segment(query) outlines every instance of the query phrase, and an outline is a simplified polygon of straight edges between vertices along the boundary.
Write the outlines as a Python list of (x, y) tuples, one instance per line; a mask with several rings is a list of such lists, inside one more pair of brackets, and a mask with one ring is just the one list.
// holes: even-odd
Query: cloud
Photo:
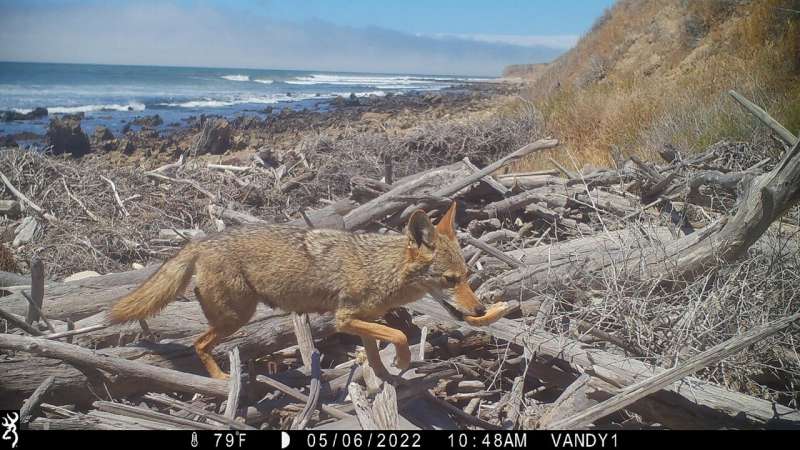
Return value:
[(535, 41), (521, 36), (492, 39), (490, 35), (415, 35), (377, 27), (353, 28), (316, 20), (298, 23), (275, 20), (267, 17), (229, 12), (208, 6), (186, 6), (182, 4), (161, 2), (103, 3), (20, 4), (0, 1), (0, 60), (24, 61), (260, 68), (452, 74), (498, 75), (506, 64), (550, 61), (566, 48), (560, 39)]
[(442, 38), (452, 38), (469, 40), (492, 43), (507, 44), (515, 46), (534, 47), (542, 47), (554, 49), (568, 50), (577, 44), (580, 36), (576, 34), (564, 35), (518, 35), (496, 34), (435, 34), (430, 36)]

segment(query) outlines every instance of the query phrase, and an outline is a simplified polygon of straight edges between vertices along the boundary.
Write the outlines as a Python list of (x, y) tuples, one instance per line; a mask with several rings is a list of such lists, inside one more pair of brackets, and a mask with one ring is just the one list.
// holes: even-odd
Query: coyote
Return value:
[(399, 330), (373, 322), (391, 309), (413, 302), (428, 294), (445, 306), (450, 313), (474, 325), (486, 325), (500, 318), (506, 312), (501, 308), (491, 308), (488, 313), (467, 283), (467, 267), (456, 237), (454, 225), (456, 206), (455, 201), (435, 227), (423, 210), (416, 210), (409, 218), (404, 234), (358, 234), (336, 230), (310, 229), (276, 225), (243, 226), (188, 244), (135, 290), (119, 300), (110, 310), (109, 322), (118, 323), (141, 319), (154, 315), (185, 290), (192, 277), (196, 273), (195, 294), (211, 327), (193, 345), (211, 377), (225, 379), (229, 376), (221, 370), (211, 355), (212, 347), (247, 323), (253, 315), (259, 302), (290, 312), (309, 313), (334, 312), (336, 330), (361, 337), (370, 366), (381, 376), (388, 374), (380, 359), (376, 339), (393, 343), (396, 348), (396, 365), (401, 369), (408, 368), (411, 357), (406, 336)]

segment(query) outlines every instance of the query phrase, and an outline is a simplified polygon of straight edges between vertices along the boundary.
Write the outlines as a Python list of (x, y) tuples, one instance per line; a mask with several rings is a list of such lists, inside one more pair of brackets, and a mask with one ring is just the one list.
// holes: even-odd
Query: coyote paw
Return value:
[(229, 374), (222, 371), (218, 371), (220, 372), (212, 373), (211, 376), (212, 378), (227, 381), (231, 378)]

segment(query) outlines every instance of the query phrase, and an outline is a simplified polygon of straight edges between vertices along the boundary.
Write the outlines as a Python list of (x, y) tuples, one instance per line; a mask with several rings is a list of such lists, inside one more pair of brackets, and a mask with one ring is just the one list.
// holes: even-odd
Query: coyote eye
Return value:
[(459, 281), (459, 277), (457, 275), (453, 275), (447, 274), (449, 275), (444, 275), (444, 278), (447, 283), (452, 286), (456, 285)]

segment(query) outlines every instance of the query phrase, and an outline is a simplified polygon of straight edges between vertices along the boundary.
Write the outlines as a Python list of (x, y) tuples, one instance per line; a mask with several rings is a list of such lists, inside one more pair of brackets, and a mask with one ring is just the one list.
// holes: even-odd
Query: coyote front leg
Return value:
[(397, 366), (401, 369), (407, 369), (410, 365), (411, 355), (406, 336), (402, 331), (379, 324), (356, 319), (350, 319), (338, 325), (339, 330), (346, 333), (356, 335), (361, 337), (364, 344), (370, 366), (379, 374), (389, 374), (381, 361), (375, 339), (383, 340), (391, 343), (395, 345), (397, 356)]

